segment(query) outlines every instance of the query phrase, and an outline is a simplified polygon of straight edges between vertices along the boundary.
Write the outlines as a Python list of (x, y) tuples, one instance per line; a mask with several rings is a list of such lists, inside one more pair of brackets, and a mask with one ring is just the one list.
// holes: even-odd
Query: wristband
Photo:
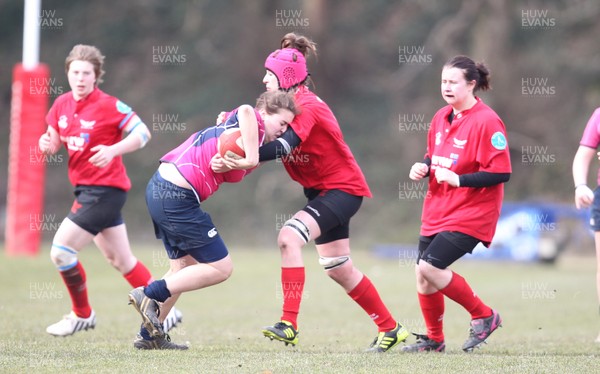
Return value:
[(582, 186), (587, 186), (587, 184), (585, 183), (580, 183), (582, 184), (578, 184), (575, 186), (575, 190)]

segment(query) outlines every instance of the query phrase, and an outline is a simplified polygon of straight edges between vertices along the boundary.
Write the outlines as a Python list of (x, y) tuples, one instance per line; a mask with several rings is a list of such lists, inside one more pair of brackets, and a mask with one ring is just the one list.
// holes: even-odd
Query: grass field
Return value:
[[(468, 279), (482, 299), (501, 312), (504, 323), (484, 347), (470, 354), (463, 353), (460, 348), (468, 333), (469, 315), (453, 302), (447, 302), (445, 321), (447, 354), (404, 354), (398, 348), (379, 356), (362, 352), (376, 335), (376, 329), (370, 320), (318, 266), (313, 248), (306, 249), (307, 283), (299, 321), (301, 332), (299, 345), (293, 348), (262, 337), (260, 328), (276, 321), (280, 314), (279, 258), (277, 249), (254, 251), (232, 249), (235, 267), (233, 277), (221, 285), (182, 296), (178, 305), (184, 314), (184, 323), (170, 333), (174, 342), (190, 341), (190, 351), (137, 351), (131, 346), (141, 319), (127, 302), (128, 284), (108, 265), (95, 248), (85, 249), (80, 258), (87, 270), (90, 298), (98, 319), (97, 328), (66, 338), (56, 338), (45, 334), (45, 328), (68, 312), (70, 303), (66, 289), (45, 252), (38, 258), (3, 258), (0, 264), (0, 372), (12, 373), (39, 372), (86, 373), (90, 372), (237, 373), (498, 373), (587, 373), (600, 371), (600, 345), (593, 342), (600, 327), (594, 283), (594, 258), (564, 258), (555, 266), (463, 261), (453, 268)], [(411, 261), (403, 258), (383, 259), (369, 256), (368, 252), (356, 249), (353, 258), (358, 267), (372, 279), (394, 316), (415, 332), (425, 332), (414, 289), (414, 275)], [(136, 249), (137, 254), (157, 276), (166, 271), (168, 260), (160, 247)]]

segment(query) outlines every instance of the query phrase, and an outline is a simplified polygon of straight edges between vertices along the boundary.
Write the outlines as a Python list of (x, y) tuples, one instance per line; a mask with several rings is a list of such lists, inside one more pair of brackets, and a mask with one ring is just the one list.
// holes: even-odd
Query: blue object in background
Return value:
[[(563, 251), (569, 247), (594, 253), (593, 233), (589, 227), (590, 209), (577, 210), (573, 205), (542, 202), (505, 202), (501, 214), (491, 246), (487, 248), (480, 244), (476, 247), (471, 255), (464, 256), (465, 259), (475, 259), (554, 263)], [(416, 243), (412, 244), (393, 244), (375, 244), (372, 249), (373, 254), (380, 257), (398, 259), (401, 265), (411, 265), (415, 263), (418, 251)]]
[(578, 210), (572, 205), (540, 202), (514, 202), (512, 203), (504, 203), (493, 241), (490, 248), (486, 248), (481, 244), (476, 247), (472, 255), (464, 258), (483, 259), (496, 259), (520, 261), (531, 261), (554, 262), (571, 241), (581, 241), (580, 236), (590, 234), (589, 223), (590, 209)]

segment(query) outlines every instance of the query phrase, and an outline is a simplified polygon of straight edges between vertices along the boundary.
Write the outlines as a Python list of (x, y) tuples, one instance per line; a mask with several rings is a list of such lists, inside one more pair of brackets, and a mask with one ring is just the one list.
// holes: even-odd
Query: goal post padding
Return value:
[(40, 151), (38, 145), (38, 139), (47, 129), (45, 118), (48, 109), (49, 97), (49, 80), (50, 70), (46, 64), (38, 64), (34, 69), (24, 69), (23, 64), (17, 64), (13, 70), (13, 76), (10, 127), (7, 203), (5, 237), (5, 247), (8, 255), (38, 255), (43, 233), (43, 209), (45, 178), (45, 156)]

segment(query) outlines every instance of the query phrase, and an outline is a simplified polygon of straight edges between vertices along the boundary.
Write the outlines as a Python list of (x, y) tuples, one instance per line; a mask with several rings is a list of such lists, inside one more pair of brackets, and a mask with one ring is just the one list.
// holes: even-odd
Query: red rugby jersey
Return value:
[(481, 188), (461, 187), (452, 187), (445, 183), (440, 184), (436, 181), (435, 172), (438, 167), (448, 168), (459, 175), (482, 171), (494, 173), (511, 173), (511, 167), (509, 151), (506, 136), (505, 125), (495, 112), (478, 98), (476, 104), (470, 109), (457, 114), (450, 125), (448, 117), (452, 110), (450, 105), (443, 107), (433, 117), (428, 135), (428, 150), (426, 156), (432, 158), (429, 181), (429, 190), (423, 203), (421, 235), (429, 236), (444, 231), (459, 231), (479, 239), (488, 246), (494, 235), (501, 208), (504, 191), (504, 184)]
[(320, 190), (327, 190), (338, 189), (356, 196), (372, 197), (371, 193), (365, 178), (350, 149), (344, 141), (342, 132), (336, 119), (327, 104), (318, 97), (307, 88), (303, 86), (295, 95), (296, 102), (301, 111), (295, 118), (291, 126), (303, 142), (288, 155), (281, 158), (283, 163), (291, 178), (299, 183), (304, 187)]
[(116, 98), (105, 93), (96, 87), (89, 95), (79, 101), (75, 100), (71, 92), (67, 92), (57, 98), (46, 116), (46, 122), (57, 131), (69, 154), (68, 173), (70, 181), (74, 186), (83, 185), (112, 186), (127, 191), (131, 188), (131, 183), (122, 160), (122, 156), (117, 156), (106, 166), (102, 168), (96, 167), (87, 160), (95, 154), (89, 150), (97, 145), (112, 145), (120, 141), (123, 136), (123, 130), (127, 123), (135, 114), (131, 108)]

